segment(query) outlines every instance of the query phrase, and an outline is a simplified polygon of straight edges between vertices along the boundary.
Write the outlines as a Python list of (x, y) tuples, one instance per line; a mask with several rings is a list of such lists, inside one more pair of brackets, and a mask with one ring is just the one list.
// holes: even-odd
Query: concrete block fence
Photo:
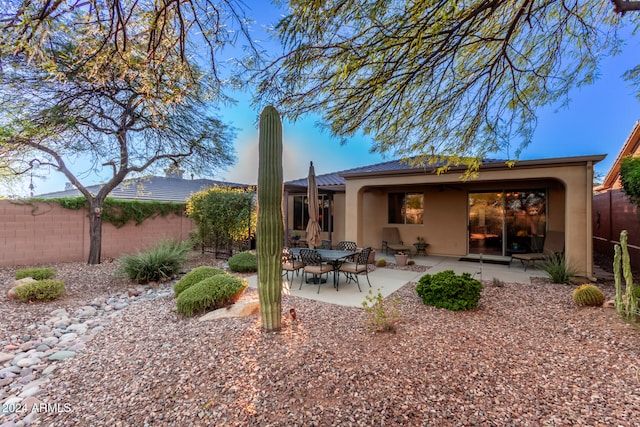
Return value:
[[(33, 202), (0, 200), (0, 267), (34, 265), (61, 262), (87, 260), (89, 251), (89, 224), (87, 210), (72, 210), (63, 208), (54, 202)], [(165, 217), (149, 218), (139, 225), (132, 221), (119, 229), (108, 223), (103, 223), (102, 236), (102, 259), (116, 258), (123, 254), (136, 252), (147, 248), (164, 238), (180, 240), (186, 240), (191, 230), (195, 229), (194, 223), (187, 217), (170, 214)]]

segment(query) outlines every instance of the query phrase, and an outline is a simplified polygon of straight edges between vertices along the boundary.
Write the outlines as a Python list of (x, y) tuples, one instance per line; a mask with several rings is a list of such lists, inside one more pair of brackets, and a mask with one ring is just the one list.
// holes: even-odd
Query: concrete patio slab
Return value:
[[(418, 264), (430, 267), (426, 272), (417, 272), (397, 269), (383, 268), (377, 268), (368, 274), (372, 286), (369, 288), (365, 276), (360, 276), (360, 286), (363, 292), (359, 292), (355, 282), (346, 283), (344, 275), (340, 276), (339, 292), (333, 286), (333, 277), (330, 272), (328, 282), (321, 285), (319, 294), (317, 285), (304, 283), (300, 290), (301, 276), (294, 276), (292, 288), (289, 290), (288, 281), (283, 280), (283, 293), (329, 303), (347, 306), (361, 307), (371, 289), (374, 295), (380, 292), (385, 298), (409, 282), (417, 282), (423, 274), (432, 274), (446, 270), (453, 270), (457, 275), (467, 271), (475, 278), (489, 282), (495, 278), (506, 282), (531, 283), (531, 277), (547, 277), (543, 271), (535, 268), (528, 268), (526, 272), (520, 264), (514, 262), (511, 266), (486, 263), (459, 261), (460, 258), (432, 256), (419, 256), (412, 258)], [(257, 289), (257, 275), (248, 276), (249, 286)], [(389, 262), (394, 262), (392, 256), (377, 255), (377, 259), (384, 258)]]

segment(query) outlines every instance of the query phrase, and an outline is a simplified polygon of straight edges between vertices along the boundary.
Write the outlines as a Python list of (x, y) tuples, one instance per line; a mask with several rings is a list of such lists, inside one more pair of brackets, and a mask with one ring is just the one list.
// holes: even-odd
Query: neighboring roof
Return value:
[[(193, 180), (174, 177), (150, 176), (125, 180), (112, 191), (108, 196), (117, 199), (126, 199), (183, 202), (186, 201), (191, 195), (198, 192), (214, 186), (223, 186), (239, 188), (245, 188), (250, 186), (244, 184), (232, 183), (206, 179), (197, 179)], [(36, 197), (49, 198), (53, 198), (76, 197), (82, 195), (77, 189), (73, 189), (37, 195)], [(94, 194), (98, 192), (102, 185), (94, 185), (86, 187), (90, 192)]]
[[(387, 175), (426, 173), (435, 173), (436, 169), (444, 164), (440, 163), (424, 166), (412, 166), (405, 160), (393, 160), (384, 162), (316, 176), (316, 181), (320, 191), (344, 191), (346, 178)], [(560, 164), (572, 164), (590, 161), (595, 163), (604, 159), (607, 155), (593, 155), (591, 156), (581, 156), (517, 161), (515, 167), (542, 167)], [(483, 159), (480, 169), (509, 169), (505, 159)], [(288, 191), (306, 191), (307, 183), (306, 177), (284, 183)], [(452, 172), (465, 170), (467, 166), (461, 165), (456, 167), (452, 166), (449, 170)]]
[(620, 188), (619, 182), (620, 176), (620, 166), (623, 159), (628, 156), (640, 154), (640, 121), (637, 121), (634, 125), (630, 133), (606, 176), (602, 184), (593, 189), (597, 191), (607, 191), (616, 188)]

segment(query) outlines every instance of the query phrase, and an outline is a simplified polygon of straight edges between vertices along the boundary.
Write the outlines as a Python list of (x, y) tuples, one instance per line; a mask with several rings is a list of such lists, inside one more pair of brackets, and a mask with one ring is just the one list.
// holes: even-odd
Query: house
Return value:
[(593, 207), (593, 234), (594, 256), (602, 262), (612, 264), (615, 245), (619, 243), (621, 231), (626, 229), (628, 233), (628, 248), (632, 267), (636, 272), (640, 271), (640, 216), (639, 207), (630, 202), (622, 189), (620, 173), (620, 167), (623, 159), (630, 156), (640, 156), (640, 121), (636, 121), (614, 162), (606, 175), (602, 184), (594, 187)]
[[(174, 168), (167, 168), (164, 176), (150, 176), (127, 179), (110, 192), (109, 197), (116, 199), (124, 199), (146, 201), (162, 201), (182, 203), (186, 201), (191, 195), (214, 186), (224, 186), (238, 188), (245, 188), (249, 185), (205, 179), (184, 179), (182, 170)], [(66, 190), (38, 195), (39, 198), (55, 198), (78, 197), (83, 194), (68, 182)], [(92, 194), (96, 194), (102, 185), (94, 185), (86, 187)]]
[(637, 121), (634, 125), (631, 132), (627, 138), (614, 162), (605, 177), (602, 184), (594, 187), (594, 191), (598, 193), (603, 193), (612, 190), (620, 190), (622, 187), (620, 176), (620, 168), (622, 160), (626, 157), (631, 156), (636, 157), (640, 155), (640, 121)]
[[(502, 160), (484, 160), (476, 178), (465, 181), (460, 178), (467, 166), (453, 167), (446, 173), (436, 174), (437, 165), (417, 167), (402, 161), (391, 161), (317, 176), (320, 201), (319, 221), (323, 232), (322, 237), (335, 243), (340, 240), (352, 240), (363, 246), (381, 248), (382, 230), (386, 227), (397, 227), (405, 244), (412, 244), (421, 236), (429, 243), (429, 254), (458, 257), (492, 257), (509, 260), (512, 253), (540, 251), (547, 231), (563, 231), (565, 238), (565, 253), (570, 263), (585, 277), (593, 277), (592, 236), (592, 193), (594, 164), (604, 159), (605, 155), (582, 156), (519, 161), (512, 168)], [(305, 211), (307, 178), (285, 182), (285, 208), (288, 232), (305, 229), (308, 215)]]

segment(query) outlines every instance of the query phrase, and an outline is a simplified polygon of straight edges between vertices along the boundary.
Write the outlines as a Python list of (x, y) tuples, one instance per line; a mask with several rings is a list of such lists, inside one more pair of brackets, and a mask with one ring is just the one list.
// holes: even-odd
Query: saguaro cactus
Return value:
[(283, 243), (282, 187), (283, 183), (282, 154), (282, 127), (280, 117), (276, 109), (271, 106), (266, 106), (260, 115), (259, 128), (259, 146), (258, 191), (257, 253), (258, 261), (258, 285), (262, 327), (266, 330), (278, 330), (281, 326), (282, 253)]

